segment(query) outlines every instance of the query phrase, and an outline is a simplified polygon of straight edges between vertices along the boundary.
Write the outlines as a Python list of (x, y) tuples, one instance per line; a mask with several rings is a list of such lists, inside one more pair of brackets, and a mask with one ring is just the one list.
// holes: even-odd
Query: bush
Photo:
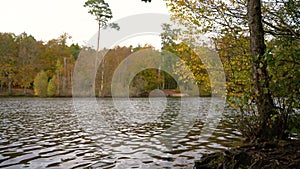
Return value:
[(48, 78), (45, 72), (43, 71), (42, 71), (38, 73), (34, 80), (34, 92), (36, 96), (42, 97), (46, 97), (47, 95), (48, 79)]
[(56, 76), (53, 76), (51, 80), (49, 81), (47, 91), (47, 95), (50, 97), (52, 97), (56, 95), (57, 91), (57, 80)]

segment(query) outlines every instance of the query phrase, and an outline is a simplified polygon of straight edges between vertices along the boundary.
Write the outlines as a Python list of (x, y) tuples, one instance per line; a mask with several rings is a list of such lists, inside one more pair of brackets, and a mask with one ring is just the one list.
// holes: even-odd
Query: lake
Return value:
[[(193, 168), (194, 161), (199, 159), (203, 154), (223, 150), (236, 145), (242, 140), (241, 134), (236, 129), (236, 125), (231, 122), (231, 113), (227, 110), (219, 110), (218, 101), (207, 98), (189, 98), (185, 99), (175, 98), (145, 98), (117, 99), (107, 98), (103, 99), (87, 98), (0, 98), (0, 136), (0, 168), (109, 168)], [(222, 114), (214, 114), (215, 110)]]

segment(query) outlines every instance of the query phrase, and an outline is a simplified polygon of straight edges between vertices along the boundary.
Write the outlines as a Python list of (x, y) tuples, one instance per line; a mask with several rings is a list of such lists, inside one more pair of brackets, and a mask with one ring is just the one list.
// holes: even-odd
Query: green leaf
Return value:
[(264, 88), (264, 92), (266, 95), (269, 91), (269, 89), (268, 88)]
[(259, 67), (262, 68), (263, 68), (264, 64), (263, 63), (259, 63)]

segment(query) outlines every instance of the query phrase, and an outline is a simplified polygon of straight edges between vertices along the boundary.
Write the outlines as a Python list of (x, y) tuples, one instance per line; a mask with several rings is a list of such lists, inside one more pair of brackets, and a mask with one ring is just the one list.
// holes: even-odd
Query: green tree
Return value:
[(35, 95), (41, 97), (45, 97), (47, 96), (48, 80), (47, 73), (46, 75), (45, 71), (40, 71), (42, 72), (39, 72), (36, 76), (34, 80), (34, 91)]
[[(118, 30), (119, 28), (119, 26), (115, 23), (108, 23), (109, 20), (113, 17), (111, 9), (109, 8), (109, 4), (104, 1), (105, 0), (87, 0), (84, 5), (84, 7), (88, 7), (89, 9), (89, 11), (88, 12), (96, 17), (96, 21), (98, 22), (98, 31), (97, 46), (96, 50), (98, 53), (100, 46), (100, 34), (101, 28), (105, 28), (109, 27), (114, 28)], [(103, 95), (104, 79), (104, 73), (105, 72), (101, 72), (101, 77), (100, 96)], [(98, 57), (96, 57), (95, 66), (96, 71), (99, 64)], [(102, 62), (100, 66), (101, 66), (102, 70), (104, 71), (105, 67), (104, 62)]]
[(56, 76), (53, 76), (51, 80), (49, 81), (47, 89), (47, 96), (50, 96), (51, 97), (56, 95), (57, 91), (57, 80)]
[(96, 21), (98, 22), (98, 34), (97, 47), (97, 51), (99, 51), (100, 36), (100, 32), (101, 28), (111, 27), (114, 28), (119, 29), (118, 25), (115, 23), (108, 23), (109, 20), (113, 17), (111, 9), (109, 8), (109, 4), (107, 3), (103, 0), (87, 0), (84, 5), (84, 7), (88, 7), (89, 9), (89, 11), (88, 12), (96, 17)]
[(69, 48), (69, 53), (76, 59), (77, 59), (80, 52), (81, 51), (81, 47), (77, 44), (71, 44), (71, 46)]
[(271, 41), (266, 45), (270, 48), (272, 48), (271, 53), (268, 54), (266, 59), (268, 60), (268, 69), (271, 77), (270, 86), (271, 91), (275, 101), (276, 101), (276, 108), (279, 114), (277, 116), (273, 116), (273, 120), (275, 117), (282, 120), (281, 122), (285, 129), (286, 127), (287, 134), (293, 133), (297, 132), (300, 133), (300, 128), (299, 113), (296, 111), (299, 109), (300, 87), (299, 78), (300, 80), (300, 42), (297, 38), (293, 37), (283, 36), (279, 36)]

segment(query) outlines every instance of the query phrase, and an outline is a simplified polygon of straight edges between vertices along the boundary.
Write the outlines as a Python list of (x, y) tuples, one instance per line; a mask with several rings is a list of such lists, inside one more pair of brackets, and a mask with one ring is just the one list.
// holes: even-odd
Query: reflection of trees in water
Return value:
[[(177, 153), (187, 151), (187, 149), (191, 150), (198, 149), (207, 149), (208, 146), (210, 150), (211, 149), (225, 149), (226, 147), (230, 147), (240, 141), (241, 141), (241, 134), (236, 130), (236, 126), (233, 122), (234, 116), (228, 112), (225, 112), (224, 116), (218, 117), (220, 121), (217, 127), (212, 129), (214, 132), (207, 136), (207, 133), (202, 131), (204, 127), (206, 113), (198, 114), (194, 113), (194, 118), (186, 119), (181, 119), (182, 124), (176, 124), (176, 121), (178, 121), (180, 110), (180, 103), (177, 99), (177, 101), (170, 101), (165, 109), (156, 120), (157, 121), (143, 123), (123, 124), (115, 128), (117, 130), (126, 135), (138, 135), (141, 139), (145, 139), (153, 143), (152, 138), (157, 139), (161, 139), (162, 143), (160, 144), (169, 144), (163, 142), (164, 137), (170, 137), (166, 139), (173, 140), (171, 147), (172, 153)], [(177, 135), (171, 133), (167, 133), (166, 136), (163, 136), (167, 130), (177, 125), (178, 125), (178, 131), (174, 131)], [(181, 126), (183, 125), (192, 125), (187, 128)], [(181, 149), (183, 146), (187, 148)]]

